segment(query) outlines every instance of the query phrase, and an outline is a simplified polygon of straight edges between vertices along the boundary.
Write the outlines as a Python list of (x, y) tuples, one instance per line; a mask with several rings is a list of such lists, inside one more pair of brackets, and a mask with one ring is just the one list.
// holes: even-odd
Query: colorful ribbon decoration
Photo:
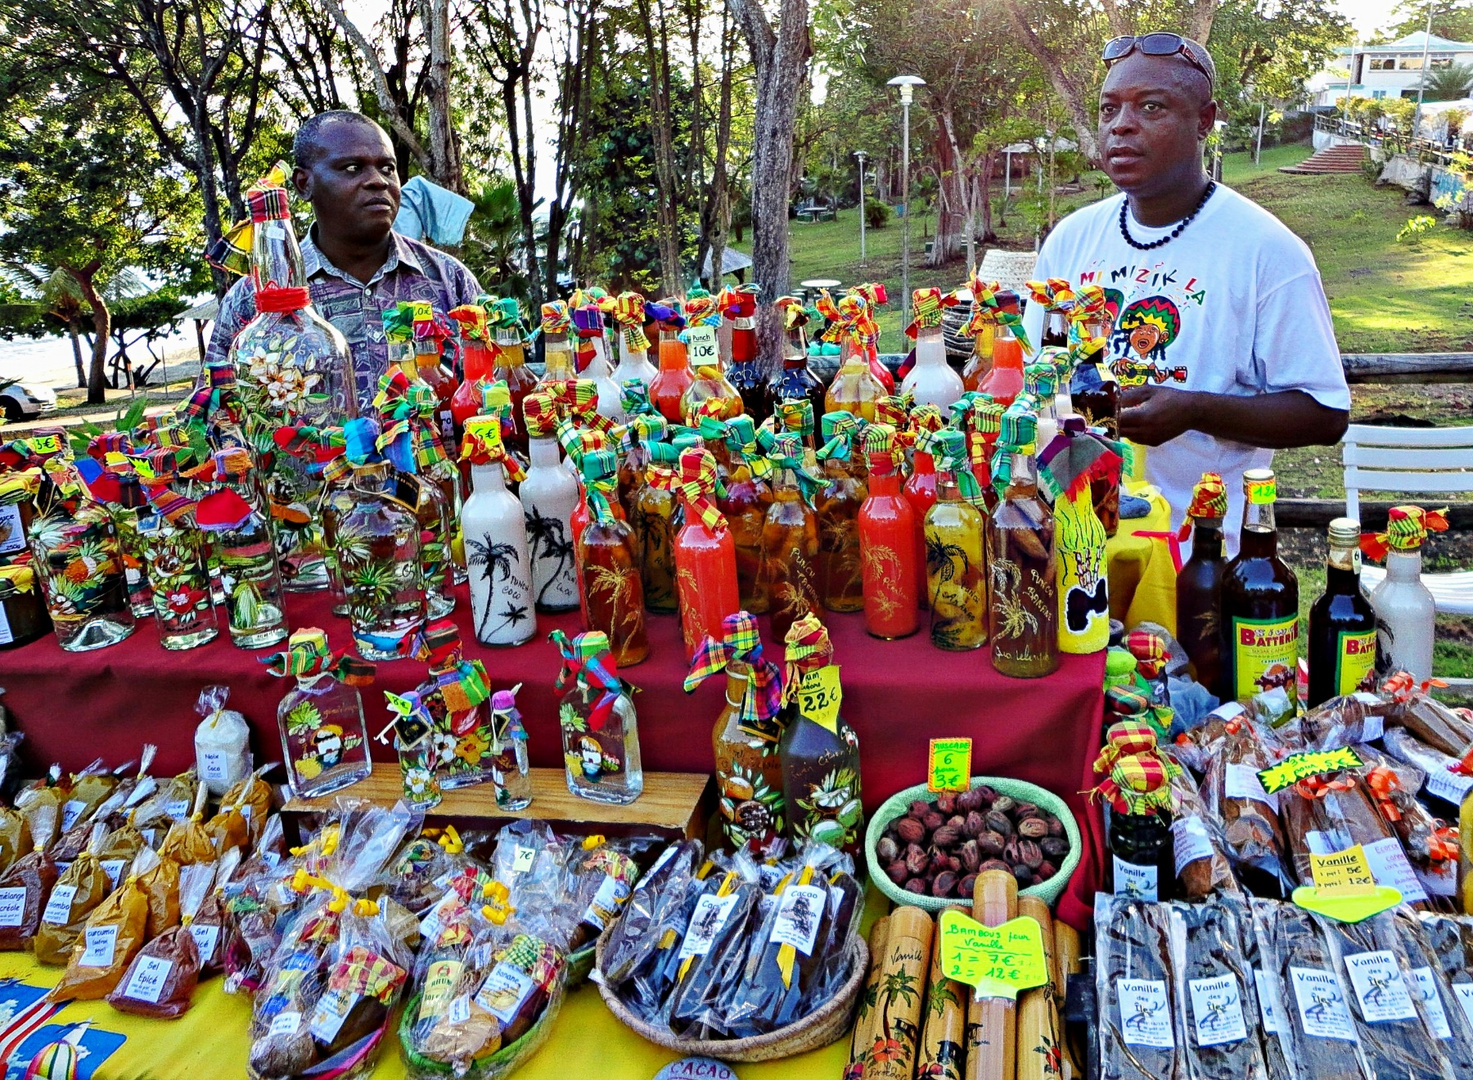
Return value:
[(1013, 294), (1007, 291), (997, 282), (987, 284), (975, 278), (970, 285), (973, 298), (972, 316), (964, 332), (975, 338), (988, 324), (1008, 328), (1019, 342), (1025, 354), (1031, 354), (1033, 349), (1025, 331), (1022, 317)]
[(356, 997), (373, 997), (385, 1005), (391, 1004), (395, 993), (407, 976), (407, 971), (365, 946), (355, 944), (334, 966), (328, 977), (328, 991), (345, 995), (350, 1000)]
[(33, 498), (38, 494), (44, 474), (41, 468), (33, 466), (25, 469), (0, 475), (0, 505), (14, 504)]
[(475, 466), (501, 465), (510, 481), (518, 482), (525, 478), (525, 471), (515, 456), (508, 452), (503, 441), (501, 420), (494, 416), (481, 415), (467, 419), (465, 424), (460, 459)]
[(669, 437), (670, 426), (663, 416), (657, 413), (653, 415), (640, 415), (632, 417), (627, 423), (615, 426), (610, 433), (617, 441), (620, 452), (626, 455), (638, 448), (645, 448), (646, 444), (662, 442)]
[(882, 396), (875, 403), (875, 421), (888, 423), (898, 431), (906, 429), (910, 413), (914, 407), (914, 394), (910, 392), (902, 392), (895, 394)]
[(514, 297), (494, 297), (483, 294), (477, 301), (485, 306), (487, 318), (487, 325), (494, 335), (497, 332), (514, 333), (519, 341), (525, 340), (529, 335), (519, 301)]
[(438, 406), (434, 391), (422, 381), (411, 381), (403, 370), (397, 368), (380, 376), (378, 392), (372, 402), (380, 417), (381, 429), (378, 438), (378, 448), (392, 465), (401, 472), (416, 473), (426, 470), (447, 459), (434, 419)]
[(824, 484), (823, 479), (810, 471), (803, 442), (799, 436), (791, 434), (774, 436), (768, 458), (774, 468), (780, 470), (791, 470), (798, 484), (802, 498), (811, 505), (813, 497)]
[(809, 314), (802, 300), (796, 296), (786, 295), (777, 298), (773, 303), (782, 315), (785, 332), (791, 333), (800, 330), (806, 326), (810, 320)]
[(896, 428), (887, 423), (877, 422), (869, 425), (865, 428), (860, 438), (862, 450), (872, 463), (887, 463), (897, 473), (902, 471), (905, 460), (904, 450), (897, 438)]
[(1333, 792), (1354, 790), (1355, 786), (1354, 780), (1347, 777), (1336, 779), (1330, 779), (1322, 775), (1316, 775), (1299, 780), (1292, 787), (1301, 796), (1307, 799), (1326, 798)]
[(1158, 750), (1158, 742), (1155, 729), (1147, 724), (1131, 720), (1120, 720), (1111, 725), (1106, 731), (1106, 742), (1093, 766), (1095, 774), (1105, 775), (1112, 769), (1116, 761), (1123, 755), (1138, 755)]
[(781, 426), (783, 432), (793, 433), (803, 437), (811, 436), (814, 432), (815, 419), (812, 401), (804, 399), (785, 399), (776, 403), (773, 414), (776, 424)]
[(365, 686), (373, 681), (376, 666), (359, 658), (342, 653), (336, 654), (329, 649), (327, 634), (319, 628), (309, 627), (291, 632), (286, 650), (260, 659), (274, 676), (312, 677), (325, 673), (348, 685)]
[(763, 479), (771, 475), (772, 466), (766, 455), (766, 448), (759, 439), (771, 439), (765, 431), (761, 437), (750, 416), (743, 413), (725, 422), (725, 442), (729, 452), (745, 463), (754, 479)]
[(908, 428), (915, 436), (919, 436), (923, 433), (940, 431), (945, 425), (945, 421), (939, 407), (930, 403), (913, 407), (907, 421)]
[[(468, 661), (463, 658), (463, 645), (458, 628), (451, 619), (441, 619), (425, 627), (415, 641), (415, 657), (427, 663), (434, 690), (438, 692), (448, 714), (455, 716), (470, 712), (491, 699), (489, 676), (480, 660)], [(453, 734), (461, 737), (478, 724), (478, 719), (472, 715), (464, 717), (462, 729), (451, 728)]]
[(1138, 672), (1147, 679), (1154, 679), (1160, 676), (1170, 658), (1164, 641), (1159, 635), (1143, 630), (1133, 630), (1126, 635), (1125, 646), (1136, 659)]
[(1414, 505), (1393, 506), (1388, 515), (1388, 523), (1386, 532), (1361, 534), (1361, 550), (1373, 560), (1384, 561), (1389, 551), (1410, 552), (1420, 550), (1430, 532), (1442, 532), (1448, 530), (1447, 508), (1429, 511)]
[(458, 325), (462, 341), (473, 341), (483, 343), (489, 342), (487, 309), (479, 303), (456, 306), (447, 312), (448, 317)]
[(1039, 456), (1039, 482), (1046, 495), (1054, 501), (1077, 496), (1081, 489), (1098, 479), (1118, 482), (1123, 462), (1122, 456), (1117, 452), (1118, 443), (1104, 438), (1097, 429), (1090, 429), (1081, 416), (1068, 415), (1059, 432)]
[(571, 381), (571, 385), (566, 392), (564, 402), (569, 419), (579, 427), (607, 431), (613, 427), (613, 420), (597, 412), (598, 400), (598, 384), (592, 379), (579, 378)]
[(1068, 280), (1061, 278), (1050, 278), (1042, 281), (1036, 280), (1025, 281), (1025, 287), (1032, 300), (1041, 304), (1048, 310), (1071, 310), (1076, 300), (1076, 296)]
[(625, 346), (632, 352), (647, 352), (650, 347), (650, 343), (643, 330), (645, 318), (645, 300), (641, 294), (632, 290), (623, 292), (616, 297), (607, 296), (598, 302), (599, 310), (612, 316), (622, 331)]
[(722, 288), (716, 297), (717, 308), (725, 318), (735, 320), (755, 316), (761, 286), (755, 283), (746, 283), (736, 286)]
[(600, 631), (580, 633), (570, 640), (562, 630), (553, 630), (547, 638), (558, 647), (562, 657), (562, 663), (555, 685), (556, 690), (563, 691), (569, 679), (576, 679), (591, 689), (598, 689), (602, 692), (592, 706), (588, 722), (591, 731), (600, 731), (606, 723), (619, 697), (625, 693), (625, 685), (618, 675), (616, 662), (610, 652), (607, 635)]
[(1016, 454), (1032, 455), (1036, 450), (1037, 417), (1025, 401), (1016, 400), (1003, 413), (996, 445), (992, 471), (994, 487), (1000, 497), (1004, 495), (1011, 480), (1011, 455)]
[(523, 412), (527, 431), (530, 438), (549, 438), (555, 435), (559, 418), (557, 405), (554, 396), (549, 392), (540, 389), (529, 392), (523, 399)]
[(1369, 769), (1365, 775), (1366, 785), (1372, 795), (1383, 818), (1390, 824), (1401, 820), (1402, 812), (1395, 798), (1395, 792), (1401, 790), (1401, 784), (1395, 772), (1387, 766), (1379, 765)]
[(824, 441), (816, 453), (818, 461), (825, 461), (830, 459), (847, 460), (861, 437), (864, 423), (861, 417), (845, 411), (834, 411), (823, 414), (821, 421), (821, 431)]
[(618, 519), (613, 510), (613, 502), (617, 497), (617, 458), (611, 450), (600, 449), (587, 452), (574, 461), (579, 465), (585, 491), (585, 501), (591, 519), (602, 525), (611, 525)]
[(542, 304), (541, 309), (541, 317), (537, 331), (546, 334), (557, 334), (566, 335), (572, 327), (572, 315), (568, 304), (561, 300), (555, 300)]
[(1108, 300), (1103, 286), (1088, 284), (1079, 287), (1075, 294), (1075, 302), (1068, 308), (1069, 339), (1072, 362), (1076, 365), (1093, 362), (1093, 358), (1102, 353), (1107, 343), (1106, 334), (1089, 334), (1087, 328), (1089, 323), (1102, 321), (1108, 318)]
[[(687, 294), (684, 309), (688, 329), (694, 326), (704, 326), (719, 327), (722, 317), (716, 298), (704, 289), (699, 287), (693, 287)], [(687, 331), (682, 331), (678, 338), (682, 341), (688, 341)]]
[(1226, 516), (1228, 504), (1227, 492), (1221, 475), (1215, 472), (1204, 472), (1194, 488), (1187, 512), (1188, 519), (1209, 520), (1220, 520)]
[(739, 724), (750, 728), (772, 719), (784, 704), (781, 674), (776, 664), (765, 657), (755, 617), (743, 610), (725, 616), (722, 625), (722, 636), (720, 640), (708, 635), (703, 638), (683, 684), (685, 691), (689, 693), (712, 675), (727, 668), (733, 662), (744, 664), (751, 672), (739, 708)]
[(983, 491), (971, 467), (965, 435), (954, 429), (946, 429), (933, 434), (930, 443), (936, 473), (951, 473), (963, 499), (986, 512), (986, 502)]
[(650, 400), (648, 385), (639, 378), (624, 380), (620, 385), (620, 398), (623, 411), (631, 417), (659, 415), (658, 410)]
[(785, 640), (785, 674), (782, 695), (783, 704), (787, 703), (795, 697), (806, 673), (824, 668), (832, 663), (833, 649), (828, 630), (815, 612), (807, 611), (791, 624)]
[(939, 287), (916, 288), (912, 292), (912, 321), (905, 329), (905, 335), (915, 340), (920, 330), (941, 327), (944, 319), (944, 309), (957, 305), (958, 299), (953, 292), (944, 293)]
[[(286, 197), (285, 186), (292, 170), (285, 162), (279, 161), (247, 191), (247, 204), (251, 212), (247, 217), (233, 224), (215, 244), (211, 245), (206, 254), (207, 263), (227, 273), (246, 277), (250, 272), (256, 222), (268, 220), (256, 214), (265, 212), (267, 200), (256, 196), (263, 191), (274, 189), (281, 191), (280, 199), (284, 204)], [(281, 220), (288, 217), (290, 213), (280, 213)]]
[(725, 490), (718, 477), (715, 458), (709, 451), (699, 447), (688, 447), (680, 451), (676, 470), (654, 466), (648, 470), (648, 481), (652, 486), (678, 494), (689, 508), (695, 511), (704, 525), (717, 534), (727, 527), (726, 519), (716, 505), (713, 497), (725, 497)]
[(178, 415), (185, 420), (206, 420), (218, 413), (224, 413), (232, 422), (241, 423), (244, 413), (238, 390), (235, 367), (231, 362), (207, 364), (199, 384), (189, 398), (178, 411)]

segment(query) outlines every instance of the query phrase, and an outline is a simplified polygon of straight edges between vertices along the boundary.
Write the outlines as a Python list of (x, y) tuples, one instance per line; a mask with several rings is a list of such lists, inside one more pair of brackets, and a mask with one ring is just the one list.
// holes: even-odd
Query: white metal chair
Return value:
[[(1360, 492), (1365, 490), (1440, 496), (1473, 492), (1473, 427), (1409, 428), (1350, 424), (1342, 442), (1347, 516), (1359, 519)], [(1439, 613), (1473, 615), (1473, 572), (1460, 571), (1448, 573), (1424, 573), (1421, 578), (1433, 595)], [(1366, 565), (1361, 575), (1367, 593), (1385, 577), (1384, 569)]]

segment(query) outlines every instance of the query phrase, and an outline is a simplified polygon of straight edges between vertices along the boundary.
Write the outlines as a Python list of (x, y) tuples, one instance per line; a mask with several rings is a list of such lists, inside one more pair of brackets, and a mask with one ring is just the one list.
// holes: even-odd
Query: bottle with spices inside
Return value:
[(334, 655), (329, 649), (326, 633), (310, 626), (293, 632), (286, 650), (266, 659), (267, 670), (279, 677), (294, 677), (297, 683), (282, 699), (277, 713), (288, 784), (298, 798), (317, 798), (364, 779), (372, 773), (362, 703), (358, 687), (373, 682), (374, 666), (350, 656)]
[(965, 438), (959, 430), (947, 429), (934, 433), (930, 443), (938, 480), (936, 501), (926, 513), (925, 532), (927, 583), (931, 613), (930, 632), (932, 645), (951, 651), (965, 651), (981, 647), (988, 640), (989, 574), (989, 530), (982, 494), (968, 462)]
[(1178, 573), (1176, 594), (1177, 638), (1187, 655), (1193, 676), (1201, 685), (1213, 691), (1221, 685), (1222, 643), (1220, 620), (1222, 574), (1227, 561), (1223, 554), (1222, 523), (1227, 511), (1227, 497), (1221, 475), (1209, 471), (1196, 483), (1186, 515), (1191, 524), (1191, 554)]
[(875, 374), (870, 363), (868, 339), (877, 333), (868, 300), (852, 292), (835, 305), (825, 291), (818, 302), (818, 310), (832, 321), (822, 336), (824, 341), (837, 341), (840, 345), (840, 367), (825, 394), (823, 412), (848, 411), (867, 421), (874, 421), (877, 401), (892, 392), (893, 383), (889, 386)]
[(730, 419), (743, 413), (744, 405), (738, 390), (723, 373), (719, 365), (699, 365), (695, 371), (694, 379), (683, 395), (681, 404), (685, 424), (693, 426), (698, 423), (701, 415), (714, 415), (721, 419)]
[(612, 374), (613, 381), (620, 386), (631, 380), (636, 380), (648, 387), (658, 375), (658, 370), (650, 361), (648, 355), (650, 343), (644, 331), (646, 320), (645, 301), (643, 295), (634, 291), (627, 291), (615, 297), (606, 297), (600, 304), (601, 309), (612, 316), (619, 331), (618, 364)]
[(641, 472), (641, 482), (633, 497), (633, 511), (628, 517), (639, 559), (645, 609), (651, 612), (669, 614), (679, 611), (679, 599), (676, 580), (675, 539), (678, 529), (679, 500), (673, 489), (652, 483), (651, 469), (675, 467), (682, 449), (696, 444), (696, 437), (687, 434), (679, 436), (676, 444), (651, 440), (642, 442), (640, 452), (648, 465)]
[(198, 528), (208, 534), (220, 571), (229, 631), (234, 644), (243, 649), (257, 649), (277, 644), (287, 638), (283, 587), (269, 526), (261, 507), (256, 502), (250, 453), (243, 449), (228, 449), (214, 454), (215, 476), (220, 485), (202, 498), (195, 512)]
[(1114, 723), (1107, 732), (1107, 742), (1093, 768), (1104, 778), (1092, 793), (1102, 796), (1110, 810), (1106, 840), (1111, 853), (1109, 883), (1112, 894), (1146, 902), (1170, 900), (1175, 876), (1171, 835), (1174, 802), (1170, 784), (1171, 774), (1180, 769), (1160, 754), (1153, 729), (1142, 723), (1127, 720)]
[(673, 424), (682, 422), (681, 404), (684, 394), (695, 379), (688, 360), (688, 348), (681, 335), (687, 319), (677, 316), (667, 323), (660, 323), (658, 348), (659, 370), (649, 387), (649, 397), (666, 421)]
[(604, 636), (605, 651), (613, 644), (613, 658), (621, 668), (635, 665), (647, 658), (649, 650), (645, 624), (643, 587), (631, 529), (615, 510), (617, 463), (610, 450), (595, 450), (584, 455), (581, 465), (589, 521), (577, 536), (575, 547), (581, 582), (584, 624)]
[(494, 298), (484, 295), (480, 298), (486, 306), (488, 328), (492, 336), (492, 369), (488, 379), (505, 383), (510, 403), (509, 416), (510, 430), (504, 441), (518, 454), (524, 457), (529, 452), (528, 433), (524, 425), (523, 403), (526, 395), (536, 387), (538, 378), (526, 364), (526, 342), (528, 330), (523, 318), (519, 302), (513, 297)]
[(523, 503), (506, 485), (524, 478), (520, 465), (502, 443), (502, 423), (497, 417), (479, 416), (467, 421), (461, 452), (472, 468), (472, 493), (462, 508), (461, 523), (470, 575), (469, 590), (474, 631), (479, 644), (493, 646), (516, 646), (532, 638), (536, 631), (532, 568)]
[(1364, 535), (1361, 546), (1372, 559), (1385, 559), (1386, 575), (1368, 595), (1376, 616), (1378, 632), (1378, 672), (1384, 675), (1407, 670), (1419, 683), (1432, 677), (1433, 646), (1435, 634), (1435, 600), (1421, 580), (1422, 548), (1430, 531), (1445, 531), (1448, 527), (1446, 509), (1429, 511), (1411, 504), (1390, 509), (1386, 533)]
[(674, 469), (652, 469), (651, 484), (679, 494), (685, 519), (675, 539), (674, 550), (681, 625), (688, 660), (694, 657), (704, 638), (718, 634), (723, 620), (739, 609), (735, 545), (729, 528), (715, 501), (718, 490), (715, 459), (709, 451), (699, 447), (681, 449)]
[(887, 290), (883, 283), (871, 282), (852, 287), (840, 303), (840, 308), (845, 310), (847, 304), (865, 303), (864, 316), (856, 320), (859, 341), (865, 351), (871, 373), (883, 388), (886, 395), (893, 395), (896, 391), (894, 376), (880, 359), (878, 345), (881, 335), (878, 319), (878, 308), (888, 303)]
[(549, 384), (561, 384), (578, 377), (573, 345), (568, 336), (573, 327), (572, 314), (566, 302), (559, 300), (542, 304), (540, 326), (543, 348), (544, 369), (537, 385), (545, 390)]
[(912, 395), (917, 405), (933, 405), (945, 411), (964, 393), (963, 379), (948, 364), (942, 326), (945, 308), (956, 303), (954, 296), (944, 295), (940, 288), (914, 289), (912, 302), (913, 320), (905, 332), (915, 340), (915, 364), (902, 383), (901, 392)]
[[(454, 430), (452, 439), (447, 442), (447, 448), (458, 456), (461, 436), (466, 421), (482, 412), (482, 383), (490, 380), (493, 365), (489, 344), (490, 337), (486, 308), (479, 304), (467, 304), (451, 309), (447, 315), (458, 325), (462, 374), (462, 378), (451, 398), (451, 411)], [(462, 473), (463, 487), (468, 486), (468, 469)]]
[(630, 686), (621, 678), (606, 635), (597, 630), (569, 638), (558, 629), (548, 636), (561, 651), (562, 663), (555, 686), (562, 695), (559, 707), (559, 723), (562, 734), (566, 781), (571, 794), (599, 802), (623, 805), (635, 801), (643, 791), (643, 776), (635, 708)]
[(889, 640), (908, 636), (917, 630), (919, 621), (917, 587), (920, 555), (916, 542), (915, 512), (900, 488), (904, 452), (893, 427), (877, 422), (866, 429), (861, 439), (869, 464), (869, 493), (859, 513), (858, 524), (861, 555), (865, 628), (871, 636)]
[(779, 746), (783, 733), (780, 715), (782, 696), (781, 673), (773, 662), (765, 658), (755, 617), (741, 610), (725, 617), (715, 636), (707, 635), (702, 641), (683, 685), (689, 693), (708, 677), (724, 670), (726, 674), (725, 704), (716, 721), (712, 736), (723, 834), (729, 849), (738, 849), (751, 840), (764, 842), (785, 832), (787, 816), (783, 795), (783, 777)]
[(1036, 418), (1023, 402), (1015, 402), (1002, 416), (993, 480), (1001, 499), (993, 515), (993, 542), (990, 556), (993, 665), (1001, 674), (1031, 679), (1053, 673), (1059, 665), (1055, 522), (1052, 512), (1038, 491), (1035, 461)]
[(1226, 564), (1221, 579), (1221, 626), (1223, 645), (1223, 672), (1218, 695), (1223, 701), (1247, 700), (1260, 693), (1282, 688), (1287, 694), (1291, 718), (1297, 709), (1296, 681), (1299, 646), (1299, 602), (1297, 576), (1278, 555), (1275, 518), (1276, 482), (1272, 468), (1247, 470), (1243, 475), (1246, 501), (1238, 555)]
[(758, 441), (752, 417), (743, 415), (720, 423), (720, 434), (713, 430), (710, 438), (705, 436), (710, 422), (703, 418), (701, 428), (703, 439), (717, 460), (718, 477), (724, 478), (725, 493), (718, 495), (717, 506), (726, 519), (735, 545), (739, 607), (754, 614), (765, 614), (769, 609), (769, 598), (761, 574), (762, 533), (773, 496), (771, 484), (772, 467)]
[[(452, 401), (458, 383), (444, 364), (444, 347), (453, 335), (447, 320), (438, 314), (430, 301), (413, 301), (402, 305), (411, 311), (413, 334), (413, 374), (430, 389), (434, 396), (435, 407), (428, 416), (421, 414), (422, 421), (431, 425), (442, 445), (449, 445), (454, 436)], [(406, 370), (410, 370), (407, 360), (400, 363)]]
[(1374, 689), (1376, 674), (1376, 615), (1360, 588), (1361, 549), (1359, 521), (1349, 518), (1337, 518), (1330, 523), (1328, 531), (1328, 553), (1325, 591), (1310, 608), (1308, 649), (1309, 681), (1307, 704), (1310, 709), (1333, 697)]
[(527, 732), (515, 703), (515, 695), (522, 688), (520, 684), (509, 690), (496, 691), (492, 696), (491, 755), (492, 781), (498, 810), (524, 810), (532, 801), (532, 790)]
[(977, 302), (975, 291), (979, 283), (974, 281), (968, 292), (972, 294), (971, 316), (961, 330), (962, 335), (973, 339), (973, 349), (966, 362), (961, 373), (965, 392), (976, 392), (992, 369), (996, 324), (990, 317), (985, 306)]
[(1004, 407), (1009, 406), (1024, 389), (1024, 351), (1032, 351), (1024, 333), (1017, 294), (1003, 289), (995, 283), (989, 286), (973, 282), (974, 320), (980, 319), (994, 326), (991, 368), (976, 388)]
[(859, 745), (856, 733), (841, 715), (842, 687), (828, 632), (815, 615), (809, 615), (792, 625), (785, 640), (787, 671), (783, 689), (784, 729), (779, 748), (784, 799), (788, 820), (788, 838), (797, 845), (811, 839), (854, 854), (863, 834)]
[(805, 328), (809, 321), (809, 315), (801, 300), (793, 295), (777, 298), (774, 304), (782, 314), (785, 331), (782, 364), (772, 375), (767, 385), (766, 400), (763, 415), (775, 415), (779, 402), (805, 400), (810, 403), (811, 415), (820, 415), (824, 410), (825, 385), (809, 366), (807, 352), (808, 346)]
[(759, 423), (768, 416), (767, 379), (757, 348), (756, 318), (758, 288), (754, 283), (721, 290), (717, 298), (718, 306), (731, 327), (730, 351), (727, 375), (730, 383), (740, 395), (744, 412)]
[(917, 568), (917, 598), (921, 610), (929, 610), (930, 605), (926, 571), (925, 521), (927, 512), (937, 499), (938, 482), (935, 470), (933, 450), (935, 434), (944, 428), (941, 412), (933, 407), (918, 406), (912, 411), (908, 425), (913, 445), (911, 475), (906, 479), (902, 490), (913, 511), (916, 538)]
[(768, 510), (762, 536), (762, 579), (769, 595), (772, 633), (785, 637), (791, 624), (802, 616), (818, 610), (820, 603), (817, 587), (817, 565), (820, 543), (818, 523), (811, 501), (822, 481), (811, 472), (800, 438), (794, 434), (775, 437), (769, 457), (774, 469), (773, 502)]
[(851, 612), (863, 610), (863, 572), (859, 542), (858, 514), (868, 494), (867, 466), (860, 448), (861, 426), (852, 414), (840, 411), (825, 414), (821, 421), (824, 443), (816, 455), (824, 470), (825, 482), (815, 500), (820, 539), (818, 570), (819, 591), (824, 605), (830, 611)]

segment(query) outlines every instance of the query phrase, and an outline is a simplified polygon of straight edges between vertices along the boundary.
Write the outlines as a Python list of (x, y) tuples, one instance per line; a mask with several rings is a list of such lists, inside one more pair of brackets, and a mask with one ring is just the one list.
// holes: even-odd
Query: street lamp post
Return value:
[(1422, 62), (1417, 97), (1417, 102), (1414, 112), (1411, 128), (1410, 136), (1413, 141), (1417, 139), (1424, 95), (1429, 59), (1430, 43), (1435, 5), (1435, 0), (1429, 0), (1422, 58)]
[(909, 173), (909, 108), (913, 99), (915, 86), (925, 86), (924, 80), (915, 75), (900, 75), (888, 81), (888, 85), (895, 86), (899, 89), (900, 101), (902, 108), (902, 198), (903, 205), (902, 254), (902, 305), (910, 304), (910, 291), (908, 286), (910, 217), (912, 209), (908, 195)]
[(865, 205), (865, 163), (867, 156), (867, 151), (859, 150), (853, 154), (858, 159), (859, 169), (859, 213), (860, 235), (860, 262), (862, 266), (866, 261), (866, 228)]

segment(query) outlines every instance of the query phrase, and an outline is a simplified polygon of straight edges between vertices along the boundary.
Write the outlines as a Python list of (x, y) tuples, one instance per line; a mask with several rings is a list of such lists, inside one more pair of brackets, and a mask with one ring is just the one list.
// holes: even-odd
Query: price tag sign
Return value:
[(823, 668), (805, 673), (798, 690), (798, 705), (800, 713), (831, 732), (837, 735), (837, 724), (842, 698), (842, 688), (840, 680), (840, 666), (829, 665)]
[(685, 332), (685, 338), (689, 365), (693, 370), (705, 366), (719, 366), (719, 358), (716, 328), (704, 325), (689, 326)]
[(971, 771), (972, 739), (968, 738), (930, 739), (930, 746), (927, 787), (933, 793), (966, 791), (969, 786)]
[(1309, 854), (1314, 885), (1322, 896), (1363, 896), (1372, 893), (1377, 885), (1362, 846), (1358, 844), (1345, 850), (1325, 855)]
[(1273, 794), (1305, 778), (1360, 767), (1363, 763), (1360, 757), (1349, 746), (1334, 750), (1309, 752), (1292, 755), (1268, 769), (1260, 771), (1258, 775), (1266, 793)]
[(1030, 918), (1016, 918), (997, 927), (987, 927), (954, 909), (948, 909), (940, 916), (941, 968), (947, 978), (973, 986), (979, 996), (1015, 999), (1018, 991), (1043, 985), (1049, 981), (1040, 925)]

